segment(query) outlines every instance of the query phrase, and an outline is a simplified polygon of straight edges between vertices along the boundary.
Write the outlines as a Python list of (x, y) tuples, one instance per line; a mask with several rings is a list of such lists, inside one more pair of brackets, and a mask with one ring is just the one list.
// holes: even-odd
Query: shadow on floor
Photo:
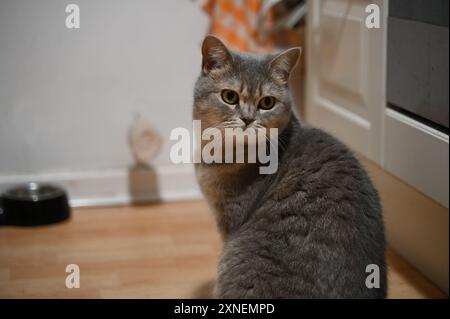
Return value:
[(129, 167), (128, 170), (128, 190), (132, 205), (143, 204), (148, 204), (149, 202), (156, 203), (160, 202), (160, 194), (158, 184), (158, 177), (156, 171), (152, 165), (142, 164), (136, 164)]

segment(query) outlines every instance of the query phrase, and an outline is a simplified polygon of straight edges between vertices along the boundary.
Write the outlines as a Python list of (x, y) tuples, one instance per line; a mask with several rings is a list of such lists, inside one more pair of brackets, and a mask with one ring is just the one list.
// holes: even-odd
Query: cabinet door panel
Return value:
[(381, 126), (385, 101), (385, 48), (386, 38), (385, 29), (386, 13), (383, 1), (375, 1), (380, 9), (381, 29), (370, 29), (366, 27), (365, 21), (368, 14), (365, 10), (367, 5), (375, 2), (359, 0), (330, 0), (309, 1), (309, 8), (307, 40), (307, 82), (306, 117), (307, 121), (332, 133), (355, 150), (376, 161), (381, 163)]

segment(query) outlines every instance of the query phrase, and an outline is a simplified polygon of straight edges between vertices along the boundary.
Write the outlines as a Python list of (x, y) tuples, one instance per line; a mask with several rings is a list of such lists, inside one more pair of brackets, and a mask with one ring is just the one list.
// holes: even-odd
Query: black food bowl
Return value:
[(57, 186), (32, 182), (27, 184), (21, 185), (8, 190), (0, 196), (0, 223), (4, 225), (34, 226), (41, 225), (50, 224), (66, 220), (70, 217), (70, 209), (66, 192), (61, 188)]

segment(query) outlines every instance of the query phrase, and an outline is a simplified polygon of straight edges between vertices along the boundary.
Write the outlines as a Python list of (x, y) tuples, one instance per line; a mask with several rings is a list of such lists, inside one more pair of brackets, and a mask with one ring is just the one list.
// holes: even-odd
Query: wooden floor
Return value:
[[(215, 275), (217, 258), (221, 246), (212, 217), (203, 201), (168, 203), (145, 206), (102, 208), (76, 209), (71, 220), (61, 224), (36, 228), (0, 227), (0, 298), (189, 298), (208, 297), (212, 281)], [(391, 250), (388, 252), (389, 274), (389, 298), (447, 298), (446, 295), (410, 266), (400, 257)], [(77, 289), (66, 289), (65, 284), (65, 269), (67, 264), (77, 264), (80, 268), (81, 287)]]

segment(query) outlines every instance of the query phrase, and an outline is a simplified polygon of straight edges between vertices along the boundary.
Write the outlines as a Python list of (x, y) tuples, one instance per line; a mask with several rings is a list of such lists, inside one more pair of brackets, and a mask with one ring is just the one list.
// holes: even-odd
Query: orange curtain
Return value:
[[(203, 7), (204, 11), (211, 17), (211, 28), (210, 32), (222, 39), (227, 46), (235, 50), (259, 53), (270, 52), (273, 48), (273, 39), (269, 36), (264, 39), (257, 33), (257, 18), (262, 6), (262, 0), (207, 0)], [(265, 22), (270, 24), (272, 21), (270, 11)]]

